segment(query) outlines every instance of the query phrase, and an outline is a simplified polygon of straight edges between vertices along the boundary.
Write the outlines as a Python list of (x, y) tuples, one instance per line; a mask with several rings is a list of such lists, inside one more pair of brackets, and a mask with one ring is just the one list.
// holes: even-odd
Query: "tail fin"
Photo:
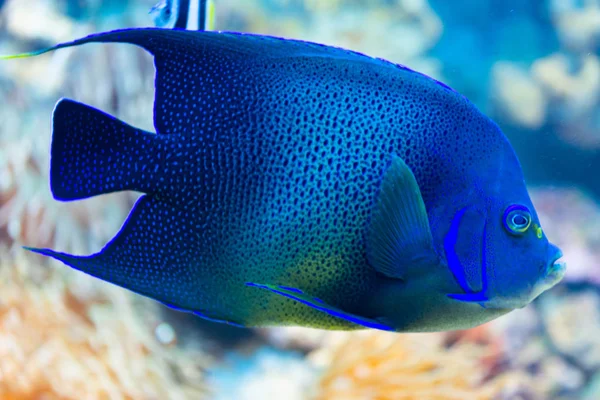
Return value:
[(112, 192), (127, 190), (146, 192), (152, 191), (153, 174), (157, 171), (159, 155), (156, 135), (132, 127), (92, 107), (63, 98), (57, 103), (53, 115), (53, 133), (51, 150), (50, 187), (54, 197), (59, 200), (67, 201), (81, 199)]

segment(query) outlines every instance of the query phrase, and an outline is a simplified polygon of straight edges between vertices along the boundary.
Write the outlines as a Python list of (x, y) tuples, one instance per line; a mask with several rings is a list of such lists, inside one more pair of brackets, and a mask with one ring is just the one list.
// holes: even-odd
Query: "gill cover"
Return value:
[(485, 249), (486, 245), (486, 221), (487, 213), (482, 209), (475, 206), (468, 206), (459, 210), (454, 217), (449, 230), (444, 240), (444, 248), (448, 265), (457, 283), (465, 293), (449, 294), (448, 297), (458, 300), (468, 302), (485, 303), (488, 299), (486, 295), (488, 283)]

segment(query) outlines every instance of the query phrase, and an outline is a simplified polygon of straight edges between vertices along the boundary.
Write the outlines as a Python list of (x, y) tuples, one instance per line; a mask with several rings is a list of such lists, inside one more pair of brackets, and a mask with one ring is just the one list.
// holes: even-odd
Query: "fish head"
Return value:
[(508, 201), (501, 199), (493, 199), (489, 207), (489, 217), (486, 222), (486, 235), (484, 248), (488, 285), (486, 308), (507, 308), (514, 309), (524, 307), (545, 291), (556, 285), (564, 276), (566, 269), (566, 263), (560, 260), (562, 253), (560, 249), (549, 241), (541, 226), (538, 215), (526, 192), (520, 200)]
[(542, 293), (557, 284), (565, 275), (566, 265), (561, 259), (562, 253), (558, 247), (550, 242), (543, 230), (537, 213), (528, 194), (519, 163), (510, 148), (506, 159), (500, 163), (501, 169), (492, 165), (485, 166), (490, 173), (473, 181), (469, 190), (456, 198), (447, 217), (447, 228), (443, 230), (442, 246), (448, 267), (460, 289), (455, 293), (449, 293), (448, 297), (461, 301), (479, 303), (483, 308), (498, 309), (515, 309), (524, 307)]

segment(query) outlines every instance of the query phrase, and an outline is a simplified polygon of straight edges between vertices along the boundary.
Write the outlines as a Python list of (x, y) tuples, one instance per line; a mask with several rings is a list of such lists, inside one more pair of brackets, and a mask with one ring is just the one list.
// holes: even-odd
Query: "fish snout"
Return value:
[(546, 269), (546, 275), (544, 280), (551, 285), (550, 287), (554, 286), (557, 283), (564, 277), (566, 270), (566, 263), (564, 260), (560, 260), (563, 256), (562, 251), (556, 246), (550, 243), (548, 247), (549, 262)]
[(556, 246), (550, 243), (548, 244), (547, 263), (545, 269), (537, 283), (533, 286), (528, 302), (532, 301), (542, 293), (550, 289), (560, 282), (564, 276), (566, 271), (566, 262), (559, 260), (563, 255), (562, 251)]

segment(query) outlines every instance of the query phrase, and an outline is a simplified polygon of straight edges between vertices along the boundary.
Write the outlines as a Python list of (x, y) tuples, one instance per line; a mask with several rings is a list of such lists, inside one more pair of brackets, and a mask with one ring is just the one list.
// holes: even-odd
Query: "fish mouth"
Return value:
[(547, 266), (545, 275), (541, 279), (534, 287), (530, 295), (530, 301), (538, 297), (542, 293), (550, 289), (560, 282), (564, 276), (566, 271), (566, 262), (560, 260), (563, 255), (562, 251), (557, 247), (553, 245), (550, 245), (553, 252), (554, 253)]
[(566, 261), (562, 260), (563, 254), (560, 249), (556, 248), (556, 252), (549, 265), (546, 276), (546, 282), (553, 286), (560, 281), (563, 277), (566, 271)]

